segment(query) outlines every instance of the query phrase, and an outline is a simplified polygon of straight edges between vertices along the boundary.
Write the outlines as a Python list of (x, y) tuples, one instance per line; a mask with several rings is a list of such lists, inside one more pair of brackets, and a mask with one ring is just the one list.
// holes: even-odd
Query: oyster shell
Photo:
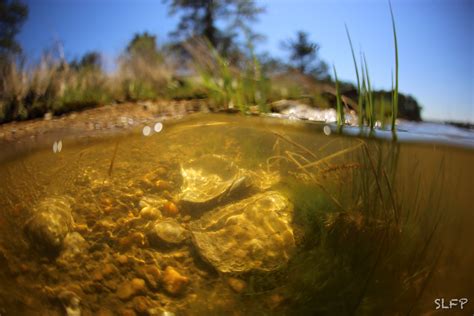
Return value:
[(253, 270), (270, 271), (277, 269), (287, 262), (295, 246), (291, 224), (292, 216), (292, 205), (283, 195), (275, 191), (267, 191), (207, 213), (190, 225), (194, 244), (200, 255), (219, 271), (225, 273), (240, 273)]
[(251, 187), (251, 182), (249, 177), (233, 163), (221, 156), (217, 155), (207, 155), (197, 159), (193, 160), (188, 163), (181, 166), (181, 173), (183, 181), (179, 198), (181, 203), (190, 206), (215, 206), (221, 199), (245, 190)]

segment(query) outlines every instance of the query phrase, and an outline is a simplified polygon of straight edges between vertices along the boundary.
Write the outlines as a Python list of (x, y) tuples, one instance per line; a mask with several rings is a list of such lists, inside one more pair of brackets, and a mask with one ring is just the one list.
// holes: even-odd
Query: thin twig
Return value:
[(116, 156), (118, 147), (120, 140), (121, 139), (118, 139), (115, 145), (115, 146), (113, 154), (109, 168), (108, 172), (108, 176), (111, 177), (114, 164), (114, 163)]

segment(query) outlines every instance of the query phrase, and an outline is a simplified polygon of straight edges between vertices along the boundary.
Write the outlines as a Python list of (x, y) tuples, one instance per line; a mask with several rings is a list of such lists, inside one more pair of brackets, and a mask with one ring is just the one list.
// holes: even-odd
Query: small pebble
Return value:
[(117, 256), (117, 261), (121, 264), (126, 264), (128, 261), (128, 257), (125, 255), (122, 254)]
[(123, 316), (136, 316), (136, 314), (133, 310), (129, 309), (123, 309), (120, 311), (120, 315)]
[(171, 190), (172, 188), (171, 184), (169, 182), (162, 180), (157, 180), (155, 183), (155, 187), (159, 190)]
[(118, 270), (113, 264), (108, 263), (104, 265), (101, 270), (103, 276), (109, 278), (115, 273), (119, 271)]
[(142, 208), (140, 212), (140, 216), (143, 218), (154, 220), (154, 219), (158, 219), (162, 217), (162, 215), (160, 211), (154, 207), (150, 206), (146, 206)]
[(278, 293), (274, 293), (276, 294), (272, 294), (267, 300), (267, 305), (271, 308), (269, 309), (274, 309), (280, 306), (283, 301), (285, 300), (284, 296)]
[(169, 294), (176, 295), (183, 293), (187, 284), (189, 283), (189, 279), (186, 277), (182, 275), (172, 267), (168, 266), (165, 270), (162, 279), (164, 288)]
[(120, 285), (117, 291), (117, 296), (122, 300), (128, 300), (132, 297), (136, 295), (145, 291), (146, 287), (145, 282), (143, 279), (135, 278), (130, 281), (126, 281)]
[(136, 312), (140, 314), (145, 314), (150, 306), (150, 301), (144, 296), (135, 296), (132, 301), (133, 307)]
[(139, 268), (138, 267), (137, 273), (140, 277), (144, 279), (149, 287), (153, 289), (159, 288), (158, 287), (160, 281), (161, 273), (159, 269), (154, 265), (146, 265)]
[(230, 287), (237, 293), (242, 293), (245, 289), (247, 285), (246, 286), (246, 282), (240, 279), (231, 277), (227, 281)]
[(163, 206), (163, 211), (164, 211), (166, 215), (171, 216), (175, 216), (179, 213), (179, 209), (177, 207), (173, 202), (169, 201)]

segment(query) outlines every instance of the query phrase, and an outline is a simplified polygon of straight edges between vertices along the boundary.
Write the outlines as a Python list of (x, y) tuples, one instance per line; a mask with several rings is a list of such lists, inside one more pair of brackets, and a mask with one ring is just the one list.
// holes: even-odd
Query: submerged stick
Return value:
[(113, 154), (110, 165), (108, 171), (108, 176), (111, 177), (113, 169), (116, 156), (118, 147), (120, 140), (118, 139), (115, 145), (114, 151)]

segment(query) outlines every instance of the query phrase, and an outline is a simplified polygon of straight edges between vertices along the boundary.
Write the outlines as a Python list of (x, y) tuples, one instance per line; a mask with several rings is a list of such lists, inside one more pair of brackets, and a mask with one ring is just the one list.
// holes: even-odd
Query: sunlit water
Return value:
[[(400, 143), (339, 135), (321, 125), (275, 119), (226, 115), (196, 115), (188, 118), (147, 127), (128, 135), (94, 139), (71, 135), (61, 135), (40, 149), (4, 161), (0, 167), (0, 315), (79, 315), (147, 314), (162, 315), (214, 314), (247, 315), (285, 314), (289, 315), (404, 314), (434, 313), (443, 311), (436, 299), (464, 299), (451, 308), (456, 312), (472, 312), (474, 308), (474, 273), (472, 191), (474, 173), (472, 149), (425, 143)], [(45, 247), (42, 235), (33, 230), (31, 223), (40, 210), (55, 212), (63, 207), (70, 210), (73, 222), (63, 225), (68, 237), (60, 238), (58, 246)], [(151, 233), (156, 225), (171, 229), (158, 239)]]

